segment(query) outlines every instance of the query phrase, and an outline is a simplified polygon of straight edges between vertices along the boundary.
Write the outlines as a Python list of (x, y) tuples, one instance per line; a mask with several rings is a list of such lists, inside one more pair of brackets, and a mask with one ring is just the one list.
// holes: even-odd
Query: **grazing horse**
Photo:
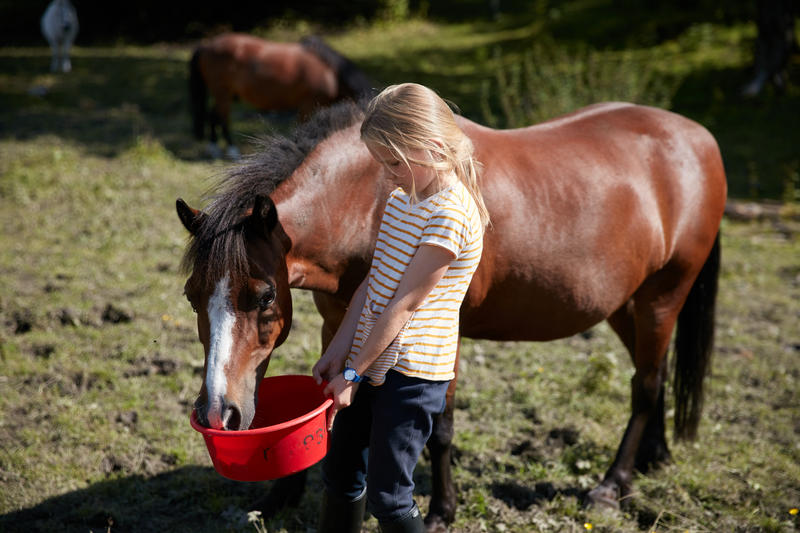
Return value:
[[(461, 334), (472, 338), (543, 341), (572, 336), (606, 319), (629, 352), (636, 370), (632, 380), (632, 412), (615, 458), (600, 484), (587, 494), (588, 502), (615, 506), (630, 493), (634, 469), (644, 471), (669, 459), (664, 420), (667, 353), (677, 323), (675, 378), (675, 438), (694, 438), (700, 417), (704, 382), (712, 351), (716, 291), (720, 262), (719, 227), (724, 209), (727, 187), (720, 151), (710, 132), (688, 119), (660, 109), (606, 102), (531, 127), (511, 130), (493, 130), (459, 117), (459, 124), (474, 143), (476, 157), (484, 166), (479, 182), (493, 222), (485, 234), (483, 255), (461, 309)], [(184, 290), (197, 314), (198, 333), (206, 354), (205, 377), (196, 405), (200, 421), (211, 428), (246, 429), (253, 418), (257, 388), (274, 349), (285, 339), (291, 322), (290, 288), (310, 289), (323, 319), (323, 347), (329, 342), (343, 316), (350, 297), (368, 270), (384, 204), (390, 189), (387, 171), (373, 160), (358, 136), (363, 110), (351, 102), (324, 111), (287, 138), (273, 136), (249, 162), (230, 171), (203, 212), (177, 200), (178, 216), (192, 235), (182, 265), (190, 274)], [(453, 521), (457, 496), (450, 476), (455, 379), (429, 442), (434, 486), (426, 522), (431, 529)], [(272, 490), (287, 498), (290, 483), (303, 483), (302, 475)]]
[(70, 49), (74, 41), (79, 29), (77, 14), (69, 0), (53, 0), (48, 6), (40, 21), (41, 30), (52, 51), (51, 72), (71, 72), (71, 62), (69, 56)]
[(203, 140), (205, 133), (207, 91), (212, 94), (214, 102), (209, 118), (210, 126), (209, 152), (216, 158), (220, 155), (217, 140), (216, 125), (220, 126), (227, 145), (227, 155), (235, 159), (239, 153), (230, 136), (229, 119), (232, 101), (238, 97), (263, 111), (297, 110), (301, 119), (308, 118), (316, 108), (330, 104), (344, 98), (359, 98), (372, 92), (372, 84), (365, 74), (352, 62), (331, 48), (319, 37), (309, 36), (296, 43), (269, 42), (246, 34), (226, 33), (201, 44), (195, 49), (190, 61), (190, 92), (194, 132), (197, 139)]

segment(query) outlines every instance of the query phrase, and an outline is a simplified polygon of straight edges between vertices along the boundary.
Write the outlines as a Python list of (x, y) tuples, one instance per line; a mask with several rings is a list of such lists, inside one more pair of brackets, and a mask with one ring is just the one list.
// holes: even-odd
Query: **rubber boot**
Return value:
[(366, 490), (356, 500), (349, 500), (338, 495), (332, 494), (325, 490), (323, 494), (319, 524), (318, 533), (360, 533), (366, 509)]
[(423, 518), (415, 502), (412, 509), (405, 515), (397, 520), (389, 522), (379, 522), (380, 530), (383, 533), (425, 533), (425, 527)]

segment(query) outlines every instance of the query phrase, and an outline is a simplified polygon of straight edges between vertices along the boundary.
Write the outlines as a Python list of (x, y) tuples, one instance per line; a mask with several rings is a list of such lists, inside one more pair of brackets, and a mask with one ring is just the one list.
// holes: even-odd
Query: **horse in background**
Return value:
[[(246, 101), (262, 111), (297, 111), (300, 121), (310, 117), (314, 110), (345, 98), (357, 99), (373, 92), (373, 85), (369, 79), (354, 63), (331, 48), (321, 38), (314, 36), (305, 37), (298, 43), (271, 42), (245, 34), (225, 33), (201, 44), (195, 50), (190, 61), (190, 92), (194, 134), (199, 141), (204, 138), (206, 120), (210, 125), (210, 140), (208, 151), (212, 157), (221, 157), (221, 151), (217, 144), (217, 126), (220, 126), (227, 145), (226, 156), (233, 159), (238, 158), (239, 150), (232, 141), (229, 124), (231, 105), (236, 97)], [(209, 91), (214, 100), (210, 113), (207, 108), (207, 98)]]
[(71, 72), (71, 62), (69, 56), (70, 49), (77, 35), (79, 27), (77, 14), (75, 9), (69, 0), (53, 0), (48, 6), (40, 21), (41, 31), (52, 49), (51, 72)]

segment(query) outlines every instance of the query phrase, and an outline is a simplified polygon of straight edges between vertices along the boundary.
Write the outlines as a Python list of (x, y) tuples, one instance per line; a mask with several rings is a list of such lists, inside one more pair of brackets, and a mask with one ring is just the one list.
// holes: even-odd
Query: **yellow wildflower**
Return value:
[(584, 528), (587, 530), (592, 530), (594, 524), (587, 522), (585, 523), (584, 524)]
[(789, 513), (792, 515), (797, 515), (800, 510), (797, 509), (799, 508), (793, 508), (789, 510)]

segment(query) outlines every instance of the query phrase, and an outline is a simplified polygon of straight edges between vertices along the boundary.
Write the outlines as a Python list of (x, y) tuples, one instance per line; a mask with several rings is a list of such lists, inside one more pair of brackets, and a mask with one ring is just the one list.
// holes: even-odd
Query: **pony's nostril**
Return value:
[(227, 405), (224, 410), (222, 418), (223, 429), (230, 431), (235, 431), (245, 429), (240, 427), (242, 418), (240, 410), (234, 405)]

